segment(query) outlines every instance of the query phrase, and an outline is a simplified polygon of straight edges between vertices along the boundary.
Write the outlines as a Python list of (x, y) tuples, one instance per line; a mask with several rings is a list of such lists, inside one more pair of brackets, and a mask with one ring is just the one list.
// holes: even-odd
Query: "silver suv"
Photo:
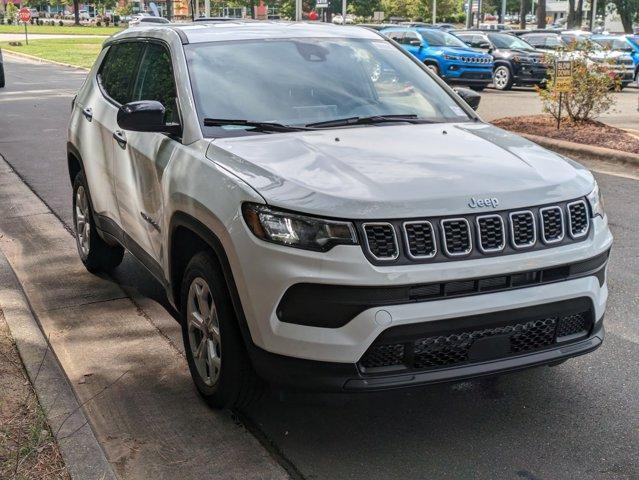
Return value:
[(377, 390), (445, 381), (556, 363), (596, 349), (603, 341), (602, 323), (607, 297), (606, 266), (612, 239), (594, 176), (579, 164), (481, 121), (462, 99), (421, 64), (378, 33), (364, 28), (286, 23), (203, 23), (126, 30), (108, 40), (74, 102), (67, 143), (77, 245), (82, 261), (91, 272), (116, 268), (127, 248), (166, 288), (168, 297), (180, 312), (186, 353), (195, 385), (212, 406), (242, 405), (257, 397), (265, 382), (322, 390), (352, 391)]

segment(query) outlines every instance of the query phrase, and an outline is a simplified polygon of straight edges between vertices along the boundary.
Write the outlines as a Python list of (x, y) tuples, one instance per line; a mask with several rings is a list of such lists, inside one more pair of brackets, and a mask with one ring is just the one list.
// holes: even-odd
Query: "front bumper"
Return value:
[(272, 354), (260, 349), (254, 348), (252, 354), (253, 362), (258, 375), (276, 385), (299, 389), (320, 391), (349, 392), (387, 390), (453, 381), (511, 372), (538, 366), (551, 364), (594, 351), (603, 343), (604, 337), (603, 317), (595, 324), (587, 338), (567, 344), (525, 354), (458, 366), (420, 371), (413, 371), (372, 376), (364, 376), (356, 364), (318, 362), (303, 360)]
[[(338, 246), (325, 253), (305, 251), (264, 242), (253, 236), (239, 216), (227, 229), (231, 234), (231, 244), (225, 245), (248, 329), (252, 345), (268, 353), (317, 362), (356, 364), (382, 332), (391, 327), (429, 322), (545, 304), (582, 297), (588, 298), (593, 306), (593, 316), (598, 319), (603, 317), (608, 293), (607, 287), (595, 275), (512, 290), (420, 302), (372, 307), (360, 312), (342, 327), (331, 328), (282, 322), (277, 311), (285, 294), (295, 284), (318, 284), (366, 287), (416, 285), (524, 272), (580, 262), (604, 253), (610, 249), (612, 238), (605, 219), (598, 217), (592, 220), (592, 227), (586, 240), (562, 246), (516, 254), (421, 265), (374, 266), (370, 263), (359, 246)], [(324, 313), (330, 317), (331, 311), (329, 306)]]
[(453, 84), (476, 85), (486, 85), (492, 82), (493, 76), (493, 65), (471, 66), (467, 64), (462, 64), (452, 63), (444, 66), (441, 73), (444, 80), (449, 83)]

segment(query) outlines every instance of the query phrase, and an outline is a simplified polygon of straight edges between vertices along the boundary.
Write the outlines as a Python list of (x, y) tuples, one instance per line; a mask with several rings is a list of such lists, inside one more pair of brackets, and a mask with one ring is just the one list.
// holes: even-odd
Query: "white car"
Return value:
[(166, 18), (153, 16), (146, 14), (140, 14), (138, 15), (133, 15), (129, 23), (129, 27), (139, 26), (143, 26), (165, 24), (171, 23)]
[(241, 405), (257, 398), (264, 381), (302, 388), (348, 392), (393, 389), (554, 364), (599, 348), (604, 338), (603, 321), (607, 298), (606, 267), (612, 239), (599, 190), (592, 174), (580, 164), (482, 121), (462, 99), (422, 64), (372, 29), (324, 24), (252, 22), (200, 23), (127, 30), (108, 39), (74, 101), (68, 132), (68, 169), (73, 188), (74, 227), (79, 256), (91, 272), (116, 269), (126, 248), (166, 287), (168, 299), (179, 310), (188, 364), (199, 393), (214, 407)]

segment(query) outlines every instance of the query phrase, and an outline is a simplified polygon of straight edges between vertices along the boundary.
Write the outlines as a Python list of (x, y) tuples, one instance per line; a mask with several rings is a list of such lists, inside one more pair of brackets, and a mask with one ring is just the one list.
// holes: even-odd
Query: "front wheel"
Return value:
[(181, 302), (182, 332), (186, 355), (191, 375), (200, 395), (214, 408), (229, 408), (246, 406), (259, 398), (263, 390), (263, 383), (254, 372), (246, 351), (225, 280), (218, 263), (209, 252), (203, 251), (195, 255), (188, 264), (182, 281)]
[(435, 74), (435, 75), (440, 76), (439, 69), (437, 65), (428, 63), (429, 64), (425, 64), (426, 67)]
[(73, 186), (73, 221), (76, 244), (80, 258), (87, 270), (93, 273), (111, 270), (119, 265), (123, 259), (124, 249), (120, 246), (112, 246), (105, 242), (98, 233), (95, 225), (93, 213), (89, 199), (89, 191), (83, 171), (76, 175)]
[(493, 84), (496, 89), (504, 91), (512, 88), (513, 83), (512, 76), (510, 70), (507, 66), (501, 65), (495, 69), (493, 79)]

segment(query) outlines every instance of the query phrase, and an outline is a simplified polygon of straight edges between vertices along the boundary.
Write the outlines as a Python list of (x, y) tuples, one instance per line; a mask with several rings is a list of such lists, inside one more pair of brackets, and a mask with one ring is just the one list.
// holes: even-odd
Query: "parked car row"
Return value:
[[(406, 51), (415, 56), (447, 83), (467, 85), (476, 90), (483, 90), (489, 83), (499, 90), (508, 90), (515, 86), (543, 85), (547, 77), (547, 56), (574, 59), (585, 55), (585, 59), (593, 65), (608, 64), (619, 82), (619, 89), (624, 88), (634, 81), (639, 82), (639, 36), (629, 35), (592, 35), (588, 32), (578, 31), (559, 31), (537, 30), (505, 31), (480, 29), (472, 30), (451, 30), (446, 27), (417, 23), (377, 26), (380, 33), (395, 41)], [(567, 52), (572, 43), (575, 51)]]

